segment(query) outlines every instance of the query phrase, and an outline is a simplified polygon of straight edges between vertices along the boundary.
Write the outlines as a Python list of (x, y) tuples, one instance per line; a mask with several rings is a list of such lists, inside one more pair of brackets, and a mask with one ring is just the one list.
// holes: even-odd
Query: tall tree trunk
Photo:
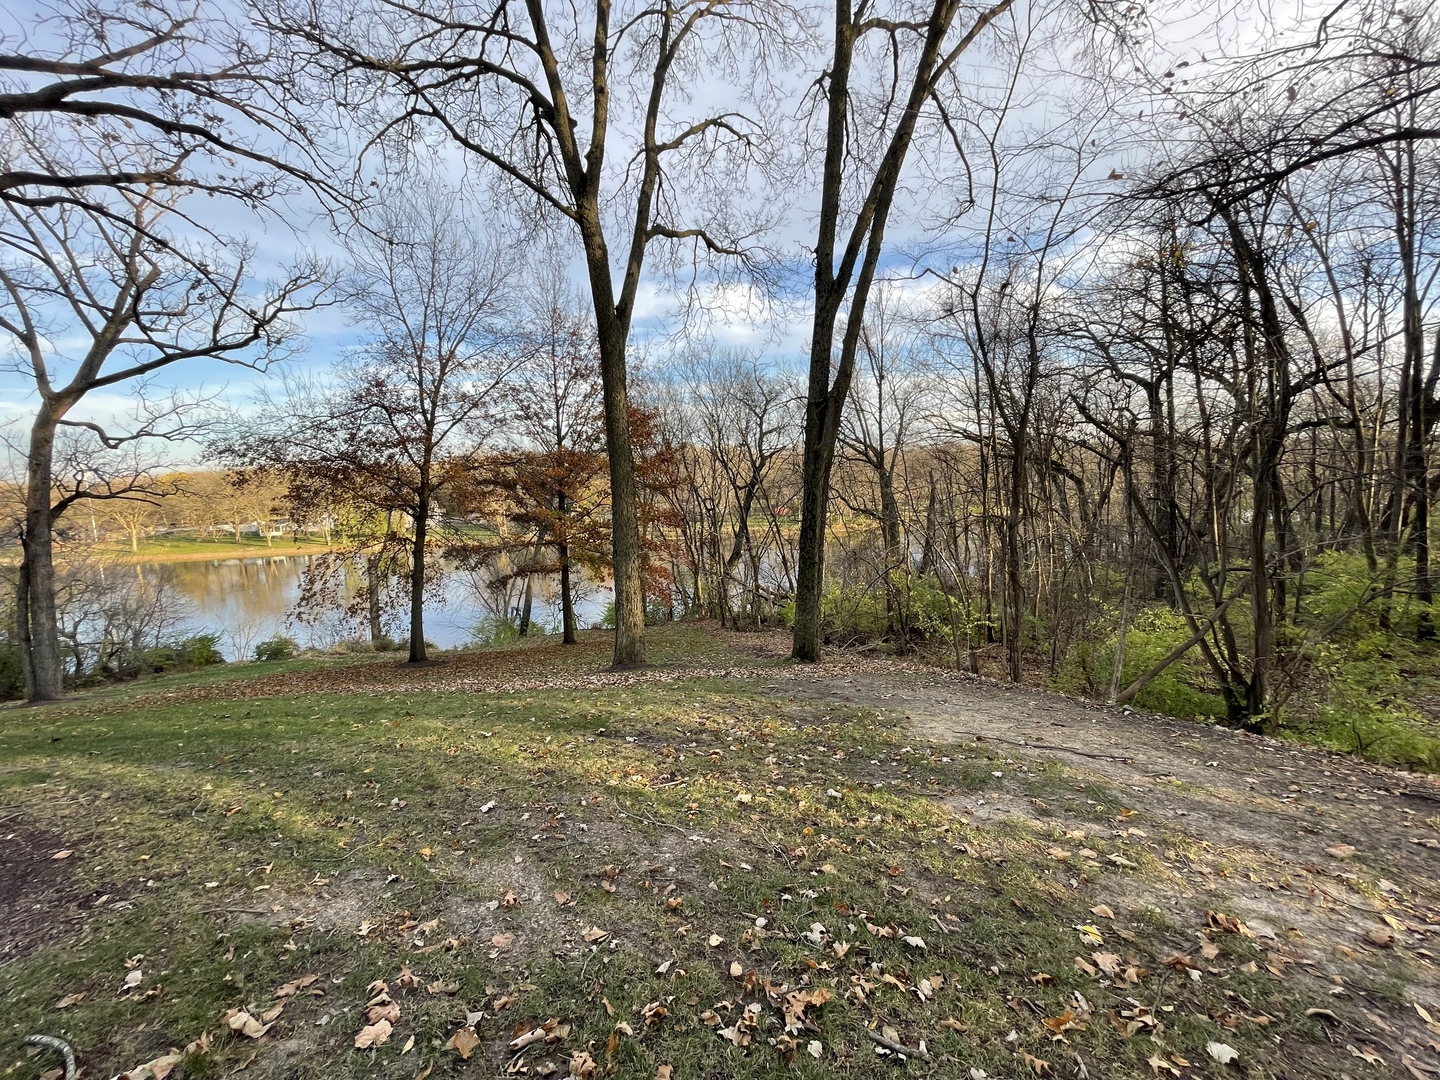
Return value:
[[(857, 348), (895, 194), (923, 104), (931, 94), (938, 77), (989, 23), (1009, 7), (1013, 0), (1003, 0), (978, 15), (970, 31), (947, 53), (943, 46), (961, 5), (950, 0), (937, 0), (929, 7), (924, 35), (905, 100), (848, 234), (840, 235), (840, 216), (845, 194), (850, 124), (850, 83), (856, 43), (867, 27), (854, 21), (851, 0), (836, 0), (833, 55), (826, 85), (827, 104), (825, 153), (815, 255), (814, 302), (802, 463), (803, 482), (792, 656), (801, 661), (819, 660), (825, 535), (830, 479), (841, 414), (849, 392)], [(850, 298), (838, 357), (834, 348), (838, 318), (848, 294)]]
[(528, 637), (532, 622), (533, 610), (533, 575), (527, 573), (523, 593), (518, 623), (518, 635), (522, 638)]
[(560, 591), (562, 622), (562, 643), (568, 645), (576, 644), (576, 625), (571, 574), (569, 547), (568, 543), (559, 543), (557, 547), (559, 566)]
[[(792, 655), (795, 659), (808, 662), (818, 661), (820, 657), (824, 560), (824, 542), (829, 495), (829, 479), (834, 453), (834, 441), (825, 437), (827, 400), (815, 400), (813, 394), (807, 403), (802, 472), (801, 519), (797, 553), (796, 592)], [(812, 372), (816, 369), (812, 350)]]
[[(613, 663), (616, 669), (646, 664), (645, 605), (643, 574), (643, 551), (640, 539), (638, 507), (638, 486), (631, 443), (625, 357), (627, 327), (611, 311), (609, 319), (601, 319), (599, 346), (607, 452), (611, 492), (611, 520), (615, 614), (616, 621)], [(609, 266), (602, 268), (608, 282)]]
[(382, 553), (376, 552), (365, 555), (367, 613), (371, 646), (378, 646), (383, 636), (381, 614), (381, 589), (380, 576)]
[(27, 698), (32, 702), (57, 700), (63, 696), (63, 673), (58, 630), (53, 553), (52, 470), (55, 430), (61, 414), (48, 403), (42, 403), (32, 428), (28, 452), (22, 556), (17, 593), (18, 632), (27, 684)]
[(562, 620), (562, 644), (576, 644), (576, 626), (571, 575), (570, 550), (567, 537), (569, 533), (566, 517), (568, 499), (563, 491), (557, 495), (557, 516), (563, 530), (560, 541), (555, 544), (559, 566), (559, 582)]
[(414, 521), (410, 591), (410, 633), (408, 659), (409, 663), (421, 663), (427, 660), (423, 623), (423, 611), (429, 507), (428, 496), (422, 494), (417, 505)]

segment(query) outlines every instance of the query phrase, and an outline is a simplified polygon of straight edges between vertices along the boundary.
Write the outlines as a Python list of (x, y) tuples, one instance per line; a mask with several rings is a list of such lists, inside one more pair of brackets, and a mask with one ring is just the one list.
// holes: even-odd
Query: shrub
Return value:
[(299, 653), (299, 645), (293, 638), (283, 635), (278, 635), (256, 645), (254, 651), (254, 660), (258, 662), (272, 662), (288, 660), (293, 658)]
[(1368, 759), (1391, 764), (1440, 770), (1440, 739), (1428, 729), (1423, 718), (1406, 698), (1411, 688), (1406, 674), (1390, 651), (1396, 639), (1379, 630), (1351, 642), (1326, 644), (1317, 651), (1315, 671), (1329, 680), (1326, 695), (1315, 711), (1314, 730), (1308, 732), (1299, 724), (1299, 734), (1307, 734), (1336, 749), (1359, 754)]
[(19, 646), (11, 642), (0, 643), (0, 700), (17, 700), (24, 697), (26, 688)]
[[(1203, 688), (1203, 674), (1193, 671), (1194, 650), (1173, 664), (1149, 683), (1134, 699), (1135, 707), (1178, 717), (1209, 718), (1225, 716), (1224, 702), (1220, 696)], [(1166, 607), (1157, 606), (1144, 609), (1136, 613), (1127, 631), (1120, 683), (1122, 689), (1150, 669), (1177, 646), (1190, 637), (1190, 630), (1182, 615)], [(1098, 696), (1109, 686), (1118, 644), (1118, 630), (1099, 642), (1081, 641), (1068, 655), (1055, 680), (1058, 688)]]
[(226, 663), (219, 647), (221, 636), (218, 632), (197, 634), (174, 640), (141, 653), (134, 669), (120, 668), (113, 673), (123, 678), (130, 677), (142, 672), (157, 673), (191, 670)]
[[(491, 614), (483, 617), (469, 629), (469, 644), (473, 647), (482, 647), (509, 644), (519, 640), (519, 631), (515, 622), (502, 616)], [(543, 633), (540, 628), (533, 628), (532, 632), (538, 630)]]

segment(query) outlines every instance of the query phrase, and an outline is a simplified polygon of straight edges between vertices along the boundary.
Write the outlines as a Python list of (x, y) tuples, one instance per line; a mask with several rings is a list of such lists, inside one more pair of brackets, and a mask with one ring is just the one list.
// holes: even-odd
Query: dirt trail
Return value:
[(1060, 760), (1073, 773), (1095, 777), (1122, 791), (1128, 804), (1149, 818), (1219, 847), (1252, 849), (1294, 864), (1311, 864), (1339, 871), (1351, 860), (1337, 859), (1326, 850), (1347, 844), (1358, 849), (1353, 858), (1395, 882), (1407, 881), (1440, 900), (1440, 828), (1440, 784), (1433, 778), (1378, 767), (1350, 757), (1216, 727), (1095, 705), (1034, 689), (1006, 687), (940, 673), (886, 672), (874, 663), (863, 673), (810, 684), (830, 699), (900, 711), (918, 735), (941, 742), (985, 740), (1009, 757)]

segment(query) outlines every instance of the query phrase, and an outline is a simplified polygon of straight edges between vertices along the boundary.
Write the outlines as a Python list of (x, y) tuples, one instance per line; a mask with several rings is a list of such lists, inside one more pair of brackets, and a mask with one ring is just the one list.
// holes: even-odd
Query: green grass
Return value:
[[(890, 1025), (910, 1047), (924, 1039), (934, 1062), (911, 1061), (911, 1071), (939, 1077), (1036, 1075), (1024, 1054), (1069, 1077), (1080, 1060), (1095, 1077), (1150, 1077), (1147, 1057), (1174, 1053), (1195, 1064), (1185, 1076), (1224, 1074), (1205, 1054), (1209, 1040), (1239, 1049), (1249, 1076), (1337, 1076), (1353, 1066), (1332, 1053), (1290, 985), (1269, 975), (1253, 940), (1216, 933), (1217, 958), (1199, 961), (1199, 923), (1175, 926), (1152, 907), (1124, 910), (1113, 898), (1123, 877), (1164, 873), (1139, 845), (1088, 839), (1098, 858), (1054, 857), (1049, 848), (1081, 846), (1045, 824), (971, 828), (949, 804), (1002, 786), (988, 749), (923, 745), (876, 711), (816, 706), (786, 693), (713, 680), (521, 693), (345, 693), (347, 665), (332, 666), (334, 693), (242, 698), (243, 681), (283, 665), (230, 670), (237, 694), (227, 698), (210, 672), (0, 718), (0, 829), (40, 830), (73, 854), (68, 893), (87, 913), (83, 924), (0, 968), (0, 1076), (37, 1074), (15, 1045), (29, 1031), (61, 1032), (79, 1048), (90, 1076), (109, 1076), (212, 1032), (214, 1047), (187, 1060), (185, 1076), (229, 1076), (254, 1053), (247, 1077), (500, 1075), (515, 1058), (506, 1043), (539, 1021), (570, 1025), (563, 1038), (524, 1051), (528, 1075), (564, 1074), (582, 1050), (615, 1076), (649, 1078), (668, 1063), (679, 1077), (882, 1077), (895, 1071), (863, 1033)], [(325, 994), (287, 997), (274, 1029), (260, 1042), (219, 1034), (227, 1009), (266, 1010), (280, 984), (313, 973)], [(353, 1049), (372, 980), (386, 980), (402, 1015), (379, 1050)], [(727, 660), (712, 638), (682, 627), (656, 634), (659, 658)], [(1093, 923), (1136, 982), (1087, 975), (1074, 962), (1097, 951), (1075, 927)], [(1028, 773), (1025, 795), (1056, 804), (1076, 788), (1060, 769)], [(808, 1028), (786, 1034), (781, 1006), (790, 992), (824, 989), (831, 1000), (803, 1011)], [(558, 669), (598, 669), (604, 655), (593, 644), (569, 652), (548, 644)], [(474, 1011), (479, 1045), (467, 1063), (441, 1047)], [(153, 996), (116, 994), (134, 956)], [(1077, 1007), (1079, 994), (1089, 1012), (1058, 1036), (1043, 1023)], [(1079, 793), (1113, 817), (1123, 801), (1099, 787)], [(1207, 968), (1198, 982), (1164, 962), (1182, 952)], [(1088, 910), (1110, 899), (1114, 922)], [(78, 992), (86, 998), (61, 1012), (55, 1004)], [(1104, 861), (1125, 853), (1138, 871)]]
[(138, 552), (132, 552), (128, 542), (113, 546), (117, 554), (143, 559), (162, 561), (168, 558), (202, 555), (218, 558), (263, 556), (267, 551), (276, 550), (290, 551), (299, 548), (326, 550), (326, 546), (318, 537), (274, 537), (269, 545), (262, 536), (243, 534), (238, 538), (227, 535), (209, 537), (194, 535), (176, 535), (147, 537), (140, 542)]

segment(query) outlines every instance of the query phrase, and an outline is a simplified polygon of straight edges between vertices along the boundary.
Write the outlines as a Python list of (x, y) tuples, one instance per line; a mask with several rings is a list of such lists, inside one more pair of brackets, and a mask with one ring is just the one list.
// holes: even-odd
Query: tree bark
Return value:
[(412, 663), (424, 663), (427, 659), (423, 625), (423, 600), (426, 566), (426, 548), (428, 532), (429, 500), (423, 493), (417, 505), (414, 521), (410, 591), (410, 631), (408, 661)]
[(22, 556), (17, 593), (18, 631), (27, 684), (27, 699), (32, 702), (54, 701), (63, 697), (63, 672), (59, 640), (53, 553), (52, 473), (55, 432), (61, 414), (50, 402), (42, 402), (33, 425), (28, 452)]
[(625, 347), (628, 332), (614, 320), (600, 332), (600, 352), (607, 452), (611, 493), (611, 515), (614, 597), (616, 620), (613, 665), (618, 669), (646, 664), (644, 576), (638, 517), (638, 489), (630, 433), (628, 392), (626, 382)]
[(380, 573), (382, 554), (378, 552), (365, 555), (367, 612), (371, 645), (378, 646), (383, 637), (381, 613), (381, 598)]

